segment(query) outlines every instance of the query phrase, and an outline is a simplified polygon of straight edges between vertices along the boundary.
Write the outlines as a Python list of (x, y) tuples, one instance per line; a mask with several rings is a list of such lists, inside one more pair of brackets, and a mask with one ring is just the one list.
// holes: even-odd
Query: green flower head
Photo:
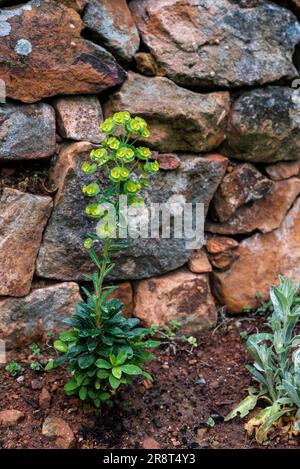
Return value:
[(131, 117), (129, 112), (125, 111), (126, 112), (118, 112), (113, 115), (113, 119), (116, 124), (119, 125), (125, 125), (129, 120), (130, 122)]
[(86, 238), (84, 241), (83, 245), (85, 249), (89, 250), (90, 249), (93, 247), (93, 240), (90, 238)]
[(144, 160), (146, 160), (150, 158), (151, 156), (151, 152), (149, 148), (145, 147), (138, 147), (137, 150), (137, 152), (139, 159)]
[(131, 118), (129, 122), (128, 122), (126, 127), (128, 131), (132, 133), (137, 134), (144, 129), (139, 120), (140, 119), (135, 118)]
[(83, 186), (82, 190), (83, 194), (88, 196), (91, 197), (96, 195), (100, 192), (100, 188), (98, 184), (96, 183), (91, 183), (91, 184)]
[(133, 161), (134, 159), (134, 150), (127, 146), (122, 146), (117, 150), (116, 154), (117, 158), (118, 158), (127, 162)]
[(150, 130), (149, 132), (148, 128), (143, 128), (141, 132), (141, 136), (144, 138), (148, 138), (150, 135)]
[(135, 194), (139, 192), (141, 188), (141, 185), (137, 182), (130, 180), (124, 184), (124, 188), (126, 192), (130, 195), (131, 194)]
[(94, 163), (92, 164), (87, 163), (89, 162), (84, 162), (81, 169), (82, 169), (83, 172), (87, 174), (92, 174), (96, 172), (98, 168), (97, 166), (98, 165)]
[(122, 181), (126, 181), (128, 179), (129, 175), (130, 174), (128, 169), (126, 168), (121, 168), (120, 175), (121, 182)]
[(106, 142), (109, 147), (110, 148), (116, 150), (118, 149), (121, 143), (120, 142), (118, 139), (119, 138), (113, 137), (109, 137), (111, 138), (108, 138)]
[(87, 206), (86, 207), (86, 212), (87, 216), (94, 218), (96, 218), (100, 216), (101, 214), (101, 206), (98, 204), (91, 204)]
[(111, 181), (115, 182), (119, 182), (121, 178), (121, 174), (122, 168), (120, 167), (115, 167), (110, 170), (110, 172), (109, 177)]
[(103, 148), (99, 148), (97, 149), (93, 149), (90, 154), (90, 157), (92, 161), (94, 161), (100, 165), (104, 164), (105, 163), (109, 160), (109, 156), (107, 150)]
[(113, 118), (111, 117), (109, 118), (108, 118), (101, 124), (99, 128), (101, 132), (108, 134), (109, 134), (113, 133), (116, 127), (116, 124)]
[(117, 236), (116, 235), (116, 228), (114, 224), (104, 223), (106, 224), (100, 223), (99, 223), (97, 227), (97, 232), (98, 236), (102, 239), (113, 237)]
[(153, 161), (155, 162), (150, 163), (152, 173), (153, 172), (158, 172), (159, 170), (159, 165), (158, 161)]

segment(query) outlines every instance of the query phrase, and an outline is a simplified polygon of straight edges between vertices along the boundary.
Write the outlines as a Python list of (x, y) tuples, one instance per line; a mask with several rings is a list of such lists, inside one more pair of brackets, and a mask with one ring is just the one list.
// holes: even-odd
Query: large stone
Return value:
[(0, 299), (0, 338), (5, 341), (6, 349), (14, 349), (26, 345), (44, 338), (49, 331), (53, 330), (55, 334), (66, 329), (66, 325), (62, 323), (62, 320), (72, 315), (75, 310), (75, 306), (81, 299), (78, 284), (70, 282), (71, 283), (62, 283), (33, 289), (28, 296), (21, 298), (8, 298)]
[(94, 143), (98, 143), (104, 138), (101, 133), (100, 135), (99, 126), (103, 121), (103, 116), (100, 102), (96, 96), (77, 96), (75, 97), (69, 96), (67, 97), (56, 98), (53, 102), (56, 111), (57, 119), (58, 133), (64, 138), (80, 141), (86, 141)]
[(230, 270), (220, 273), (214, 273), (214, 278), (212, 283), (214, 292), (221, 304), (225, 304), (231, 313), (241, 313), (246, 305), (255, 308), (259, 305), (255, 294), (260, 292), (265, 301), (269, 295), (269, 289), (272, 284), (277, 284), (279, 274), (289, 278), (293, 281), (299, 281), (300, 275), (300, 244), (299, 240), (300, 226), (300, 199), (299, 197), (291, 210), (290, 210), (281, 226), (272, 232), (265, 234), (256, 234), (242, 241), (239, 246), (238, 251), (240, 255), (239, 259), (231, 266)]
[(228, 174), (224, 178), (217, 190), (212, 202), (212, 208), (216, 215), (219, 221), (223, 222), (229, 219), (239, 207), (249, 202), (261, 199), (271, 190), (272, 182), (258, 171), (253, 165), (245, 163), (237, 166)]
[[(54, 203), (54, 210), (47, 226), (37, 261), (37, 273), (42, 277), (66, 280), (84, 279), (84, 274), (94, 270), (90, 263), (86, 251), (82, 246), (83, 241), (87, 233), (95, 229), (96, 223), (85, 216), (85, 207), (89, 201), (82, 195), (81, 186), (93, 180), (95, 176), (84, 176), (80, 170), (83, 161), (88, 158), (91, 147), (89, 143), (77, 143), (63, 147), (60, 154), (52, 175), (53, 182), (58, 188)], [(206, 211), (211, 200), (226, 170), (228, 160), (220, 155), (211, 155), (213, 157), (181, 156), (181, 165), (180, 169), (169, 171), (162, 171), (154, 177), (145, 193), (146, 206), (151, 202), (159, 203), (172, 202), (194, 202), (203, 203)], [(187, 248), (185, 238), (177, 239), (173, 237), (169, 238), (151, 238), (129, 239), (131, 244), (116, 261), (116, 266), (112, 274), (112, 278), (119, 279), (137, 279), (161, 274), (177, 268), (185, 264), (191, 256), (191, 251)], [(100, 172), (100, 182), (104, 181)]]
[(294, 49), (300, 38), (300, 27), (295, 16), (288, 10), (267, 1), (252, 2), (245, 6), (238, 1), (218, 0), (133, 0), (130, 5), (143, 40), (160, 65), (166, 70), (168, 77), (180, 85), (199, 86), (223, 86), (228, 87), (263, 84), (273, 82), (283, 78), (292, 78), (298, 75), (292, 60)]
[(196, 274), (184, 269), (179, 271), (173, 272), (160, 277), (155, 277), (137, 282), (135, 286), (135, 302), (134, 315), (142, 320), (146, 326), (150, 326), (154, 324), (161, 326), (168, 324), (171, 320), (176, 320), (182, 323), (182, 331), (187, 334), (195, 332), (204, 328), (207, 328), (215, 323), (217, 319), (217, 314), (215, 304), (210, 289), (208, 278), (207, 274)]
[(227, 135), (227, 142), (226, 146), (228, 155), (234, 158), (248, 161), (269, 163), (284, 160), (291, 160), (300, 159), (300, 102), (295, 91), (291, 88), (270, 86), (265, 88), (247, 92), (241, 95), (234, 103), (230, 116)]
[(229, 110), (229, 93), (221, 92), (205, 94), (196, 93), (179, 87), (167, 78), (159, 77), (150, 78), (129, 71), (127, 79), (121, 88), (110, 96), (104, 107), (105, 117), (119, 110), (128, 110), (132, 113), (143, 117), (148, 121), (151, 136), (146, 142), (162, 152), (183, 151), (192, 151), (196, 152), (209, 151), (219, 145), (224, 140), (227, 117)]
[(138, 32), (130, 11), (125, 0), (90, 0), (85, 10), (83, 19), (85, 24), (95, 40), (97, 41), (117, 57), (122, 60), (131, 60), (134, 56), (138, 49), (140, 41)]
[(253, 203), (242, 206), (236, 211), (232, 217), (222, 224), (207, 222), (206, 227), (207, 231), (222, 234), (237, 234), (250, 233), (258, 229), (264, 233), (272, 231), (280, 226), (287, 212), (300, 192), (300, 179), (296, 178), (292, 178), (287, 180), (275, 182), (271, 190), (265, 198)]
[(275, 164), (267, 165), (265, 169), (270, 178), (274, 180), (278, 180), (287, 179), (294, 176), (299, 176), (300, 174), (300, 160), (296, 161), (286, 162), (280, 162)]
[(34, 273), (36, 257), (40, 246), (43, 231), (51, 211), (52, 205), (52, 200), (50, 197), (38, 196), (21, 192), (15, 189), (5, 188), (0, 198), (0, 269), (1, 273), (0, 284), (0, 295), (23, 296), (29, 293), (32, 279)]
[(56, 141), (55, 134), (55, 116), (53, 108), (49, 105), (44, 103), (40, 103), (29, 105), (11, 103), (0, 106), (0, 161), (5, 160), (17, 160), (46, 158), (52, 156), (55, 152), (55, 145)]
[(79, 15), (73, 10), (60, 3), (49, 0), (33, 0), (25, 4), (9, 9), (0, 10), (0, 77), (5, 81), (7, 97), (30, 103), (37, 101), (44, 97), (62, 94), (83, 94), (98, 93), (105, 89), (123, 83), (124, 73), (111, 54), (101, 47), (86, 40), (80, 35), (84, 26)]

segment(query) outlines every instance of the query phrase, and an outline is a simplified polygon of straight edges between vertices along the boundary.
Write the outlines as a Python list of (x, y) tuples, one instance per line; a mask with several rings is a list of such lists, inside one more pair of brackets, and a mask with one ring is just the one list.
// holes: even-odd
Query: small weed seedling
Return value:
[[(183, 350), (191, 354), (197, 345), (197, 339), (192, 336), (188, 337), (184, 335), (180, 335), (179, 332), (182, 325), (179, 321), (171, 321), (168, 325), (162, 326), (160, 329), (157, 325), (153, 325), (150, 330), (152, 336), (156, 336), (160, 341), (161, 345), (165, 346), (167, 351), (171, 351), (175, 356), (178, 350)], [(186, 348), (187, 345), (190, 348)]]
[(21, 365), (14, 360), (8, 362), (5, 368), (5, 370), (9, 372), (13, 377), (15, 377), (19, 376), (22, 372), (23, 371)]
[[(150, 135), (146, 121), (139, 117), (133, 117), (127, 112), (119, 112), (105, 120), (99, 130), (108, 136), (102, 141), (101, 146), (90, 153), (90, 161), (83, 162), (82, 171), (89, 175), (97, 174), (100, 169), (103, 176), (108, 184), (100, 184), (100, 178), (96, 177), (95, 181), (83, 186), (82, 193), (93, 201), (86, 206), (86, 215), (98, 222), (96, 231), (88, 234), (83, 243), (97, 271), (86, 278), (93, 284), (93, 292), (83, 288), (86, 299), (77, 305), (75, 315), (64, 321), (73, 328), (59, 335), (59, 339), (54, 341), (54, 346), (60, 355), (46, 365), (47, 370), (66, 363), (71, 376), (64, 388), (67, 395), (76, 395), (85, 403), (85, 407), (93, 406), (98, 409), (103, 405), (111, 406), (115, 395), (121, 386), (131, 384), (134, 376), (140, 375), (152, 381), (151, 375), (142, 369), (145, 362), (154, 356), (146, 350), (158, 345), (157, 341), (146, 340), (150, 333), (148, 329), (139, 326), (139, 320), (135, 318), (126, 319), (122, 313), (122, 304), (116, 299), (108, 299), (116, 287), (105, 286), (104, 281), (115, 266), (110, 257), (119, 253), (127, 244), (115, 237), (117, 223), (111, 221), (108, 207), (114, 207), (114, 213), (118, 213), (120, 195), (127, 195), (128, 205), (141, 206), (144, 202), (140, 194), (141, 188), (148, 185), (150, 177), (160, 169), (157, 161), (151, 161), (151, 152), (149, 148), (136, 145), (135, 142)], [(93, 245), (101, 243), (101, 257), (99, 258)]]
[(259, 400), (266, 402), (269, 405), (248, 421), (245, 427), (249, 434), (255, 432), (256, 440), (260, 443), (266, 443), (272, 429), (278, 428), (292, 435), (300, 432), (300, 336), (294, 331), (300, 316), (300, 307), (297, 295), (300, 285), (294, 285), (287, 279), (280, 278), (279, 287), (273, 286), (270, 291), (271, 311), (267, 324), (270, 332), (258, 333), (249, 336), (246, 342), (246, 348), (254, 362), (246, 366), (258, 386), (249, 388), (247, 397), (225, 417), (225, 421), (232, 419), (239, 414), (241, 418), (245, 417), (250, 411), (255, 408)]

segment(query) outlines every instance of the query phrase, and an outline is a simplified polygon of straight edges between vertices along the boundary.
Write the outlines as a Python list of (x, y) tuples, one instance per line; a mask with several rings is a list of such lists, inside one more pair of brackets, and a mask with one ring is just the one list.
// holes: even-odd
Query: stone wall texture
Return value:
[[(298, 281), (300, 276), (300, 1), (236, 0), (34, 0), (24, 2), (0, 0), (0, 90), (6, 89), (6, 103), (0, 94), (0, 337), (13, 349), (43, 336), (49, 328), (63, 329), (61, 320), (71, 313), (80, 297), (80, 286), (92, 267), (82, 245), (84, 234), (94, 226), (84, 215), (85, 202), (80, 186), (89, 180), (79, 170), (92, 148), (102, 141), (97, 127), (111, 112), (127, 110), (148, 120), (151, 133), (148, 143), (160, 163), (161, 171), (144, 193), (146, 200), (161, 203), (174, 200), (203, 203), (205, 208), (205, 243), (201, 250), (187, 250), (182, 239), (138, 239), (118, 258), (110, 279), (120, 284), (116, 293), (125, 304), (127, 316), (133, 314), (148, 323), (163, 324), (173, 319), (181, 320), (187, 334), (216, 323), (218, 307), (225, 306), (230, 314), (242, 313), (245, 308), (258, 306), (257, 292), (267, 300), (269, 286), (277, 281), (279, 273)], [(36, 191), (30, 182), (45, 176), (49, 184)]]

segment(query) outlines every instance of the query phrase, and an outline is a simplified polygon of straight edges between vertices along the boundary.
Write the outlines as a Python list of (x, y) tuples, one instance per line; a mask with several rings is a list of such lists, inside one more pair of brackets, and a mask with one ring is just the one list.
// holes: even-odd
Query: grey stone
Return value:
[(0, 160), (12, 160), (35, 159), (47, 158), (51, 156), (55, 153), (55, 114), (53, 109), (50, 105), (43, 103), (28, 105), (12, 103), (8, 103), (0, 105)]
[(26, 297), (20, 298), (4, 298), (0, 300), (0, 338), (5, 341), (6, 349), (9, 350), (27, 345), (44, 337), (51, 329), (55, 334), (64, 330), (68, 327), (61, 321), (73, 314), (76, 305), (81, 299), (79, 292), (79, 287), (76, 283), (70, 282), (65, 282), (44, 287), (34, 288)]
[[(53, 173), (53, 179), (59, 187), (54, 203), (55, 206), (47, 227), (37, 261), (37, 272), (39, 276), (64, 280), (84, 279), (84, 273), (89, 273), (95, 270), (91, 265), (86, 252), (82, 246), (86, 234), (95, 228), (96, 222), (85, 217), (85, 206), (89, 201), (82, 195), (81, 190), (82, 185), (88, 183), (89, 179), (94, 180), (96, 176), (86, 176), (79, 172), (82, 163), (88, 156), (91, 146), (86, 143), (76, 143), (63, 148)], [(146, 200), (159, 203), (175, 198), (181, 202), (204, 202), (206, 211), (215, 191), (225, 172), (228, 160), (221, 156), (214, 155), (210, 157), (197, 157), (181, 156), (181, 168), (176, 170), (160, 172), (150, 184), (145, 195)], [(144, 239), (130, 240), (132, 244), (116, 261), (116, 266), (111, 277), (117, 279), (139, 279), (161, 274), (181, 266), (187, 262), (192, 252), (186, 249), (185, 239)]]
[(137, 51), (140, 43), (139, 34), (127, 4), (126, 0), (90, 0), (84, 12), (83, 21), (93, 36), (94, 40), (98, 41), (106, 48), (117, 57), (122, 60), (131, 60)]
[(253, 162), (274, 162), (282, 160), (293, 160), (300, 159), (300, 104), (299, 93), (291, 88), (270, 86), (262, 89), (255, 90), (242, 94), (235, 102), (232, 109), (230, 120), (228, 125), (227, 140), (225, 152), (230, 157)]

